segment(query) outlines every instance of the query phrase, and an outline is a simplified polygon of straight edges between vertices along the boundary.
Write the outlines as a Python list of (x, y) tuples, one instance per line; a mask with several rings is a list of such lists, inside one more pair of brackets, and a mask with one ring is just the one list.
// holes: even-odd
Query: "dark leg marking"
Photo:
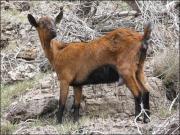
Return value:
[[(142, 97), (144, 108), (145, 109), (148, 116), (150, 116), (150, 111), (149, 98), (149, 92), (145, 92), (145, 94), (144, 92)], [(144, 114), (144, 117), (143, 122), (146, 123), (150, 122), (149, 118)]]
[(73, 114), (74, 120), (74, 122), (78, 121), (79, 117), (79, 111), (80, 105), (75, 105), (73, 106), (74, 110)]
[(78, 121), (79, 117), (79, 111), (81, 99), (82, 93), (82, 86), (75, 87), (74, 85), (73, 89), (74, 87), (74, 106), (73, 104), (74, 111), (73, 115), (74, 119), (74, 122)]
[[(135, 98), (135, 117), (138, 116), (141, 111), (141, 106), (140, 106), (142, 99), (142, 97), (140, 93), (139, 96), (133, 98)], [(142, 116), (139, 116), (137, 119), (137, 121), (142, 121)]]
[(63, 104), (59, 103), (59, 107), (57, 112), (56, 113), (57, 121), (58, 123), (62, 123), (62, 119), (65, 106), (66, 105), (61, 105)]

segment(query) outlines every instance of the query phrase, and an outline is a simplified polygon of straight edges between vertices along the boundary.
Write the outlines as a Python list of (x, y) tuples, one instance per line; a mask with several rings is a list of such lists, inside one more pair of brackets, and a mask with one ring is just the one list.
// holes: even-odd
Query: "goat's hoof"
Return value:
[(62, 120), (58, 120), (57, 119), (56, 124), (62, 124)]
[(141, 116), (140, 115), (137, 119), (137, 121), (143, 121), (143, 117)]
[(79, 117), (74, 117), (73, 122), (75, 123), (79, 121)]
[(73, 118), (73, 122), (75, 123), (79, 121), (79, 115), (75, 115)]
[(143, 122), (145, 123), (149, 123), (150, 121), (150, 119), (146, 117), (144, 117)]
[(57, 111), (56, 115), (56, 119), (57, 119), (56, 123), (58, 124), (62, 124), (62, 116), (60, 116), (60, 115)]
[(60, 118), (57, 116), (56, 124), (57, 123), (58, 124), (62, 124), (62, 118)]

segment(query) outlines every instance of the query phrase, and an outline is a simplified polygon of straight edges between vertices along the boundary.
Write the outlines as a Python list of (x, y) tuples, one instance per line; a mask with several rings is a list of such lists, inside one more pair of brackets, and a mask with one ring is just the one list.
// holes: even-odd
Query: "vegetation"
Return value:
[(17, 129), (17, 125), (16, 124), (12, 124), (9, 122), (4, 122), (6, 123), (1, 123), (1, 135), (8, 135), (13, 133), (13, 131)]
[(25, 92), (34, 87), (34, 86), (37, 81), (38, 80), (44, 76), (45, 75), (41, 73), (37, 75), (37, 76), (30, 80), (27, 80), (15, 83), (11, 85), (3, 85), (2, 83), (1, 88), (1, 108), (4, 109), (0, 111), (2, 111), (6, 109), (10, 104), (11, 102), (12, 104), (13, 99), (15, 99)]
[[(149, 135), (149, 127), (151, 133), (158, 134), (176, 134), (179, 129), (179, 112), (178, 103), (179, 83), (179, 5), (179, 1), (160, 0), (158, 1), (138, 1), (132, 0), (130, 3), (125, 0), (117, 1), (99, 1), (98, 5), (94, 0), (87, 16), (78, 16), (76, 11), (85, 9), (87, 8), (80, 8), (84, 1), (64, 1), (58, 0), (60, 1), (8, 1), (1, 1), (1, 27), (2, 41), (6, 41), (7, 44), (1, 46), (1, 73), (2, 82), (1, 87), (1, 134), (11, 134), (23, 127), (20, 126), (24, 125), (29, 129), (37, 127), (44, 127), (48, 125), (52, 126), (57, 131), (61, 134), (67, 134), (76, 133), (81, 130), (81, 128), (93, 130), (92, 128), (100, 126), (99, 130), (103, 133), (106, 128), (112, 127), (113, 123), (109, 123), (108, 119), (117, 124), (118, 129), (111, 133), (118, 133), (120, 127), (124, 127), (126, 131), (119, 132), (126, 134), (132, 131), (133, 127), (138, 132), (137, 127), (138, 125), (143, 134), (145, 129)], [(30, 90), (38, 88), (35, 84), (42, 78), (48, 74), (39, 73), (32, 79), (20, 81), (16, 81), (12, 84), (6, 84), (12, 81), (8, 78), (9, 72), (15, 69), (20, 70), (15, 67), (27, 64), (31, 64), (38, 69), (42, 61), (45, 63), (45, 58), (42, 54), (42, 48), (39, 46), (40, 42), (34, 27), (30, 31), (30, 26), (27, 19), (27, 14), (31, 13), (37, 17), (37, 20), (40, 16), (47, 15), (52, 17), (58, 14), (60, 6), (64, 6), (64, 15), (61, 24), (56, 26), (59, 38), (65, 42), (88, 41), (96, 38), (110, 31), (119, 27), (125, 27), (132, 28), (142, 33), (145, 24), (151, 20), (153, 28), (148, 53), (147, 65), (151, 60), (153, 61), (152, 68), (146, 69), (149, 71), (148, 80), (155, 79), (155, 83), (154, 90), (151, 94), (150, 100), (152, 111), (151, 115), (152, 121), (148, 124), (140, 124), (134, 125), (134, 116), (131, 117), (131, 112), (129, 113), (125, 105), (122, 116), (120, 111), (116, 116), (108, 117), (110, 112), (104, 108), (100, 113), (96, 106), (92, 114), (87, 114), (81, 117), (79, 123), (73, 123), (72, 118), (64, 117), (64, 123), (60, 125), (56, 123), (56, 118), (42, 117), (35, 119), (29, 119), (18, 124), (13, 124), (5, 120), (4, 115), (10, 104), (19, 99), (24, 94)], [(104, 85), (100, 88), (95, 86), (86, 93), (91, 95), (84, 95), (83, 99), (87, 104), (89, 99), (98, 104), (90, 104), (92, 105), (99, 106), (103, 104), (99, 103), (97, 98), (102, 98), (104, 102), (108, 96), (108, 103), (117, 101), (110, 97), (109, 93), (104, 90)], [(20, 59), (16, 57), (21, 50), (27, 47), (36, 47), (38, 54), (35, 60), (28, 61), (24, 59)], [(117, 100), (121, 100), (126, 106), (127, 99), (131, 98), (127, 91), (127, 88), (119, 87), (112, 92)], [(30, 6), (30, 9), (26, 10), (18, 10), (23, 6)], [(60, 88), (56, 86), (58, 82), (56, 79), (53, 86), (58, 89)], [(114, 89), (115, 85), (109, 85), (111, 88), (107, 90)], [(124, 115), (130, 115), (128, 119), (124, 119)], [(172, 102), (175, 98), (177, 102)], [(128, 105), (133, 105), (130, 101)], [(119, 89), (123, 91), (116, 92)], [(130, 12), (134, 10), (138, 12)], [(162, 82), (165, 87), (162, 86)], [(107, 127), (103, 125), (107, 124)], [(94, 127), (91, 127), (91, 123)], [(104, 111), (101, 116), (102, 111)]]
[(163, 79), (164, 83), (175, 82), (179, 79), (179, 51), (174, 48), (167, 48), (162, 52), (158, 52), (158, 53), (154, 58), (154, 75), (159, 77), (159, 78)]
[(164, 87), (165, 85), (166, 91), (166, 95), (168, 99), (172, 101), (177, 95), (179, 87), (179, 51), (174, 48), (167, 47), (163, 52), (158, 52), (156, 56), (153, 58), (154, 64), (154, 71), (153, 69), (154, 76), (159, 77), (163, 82)]

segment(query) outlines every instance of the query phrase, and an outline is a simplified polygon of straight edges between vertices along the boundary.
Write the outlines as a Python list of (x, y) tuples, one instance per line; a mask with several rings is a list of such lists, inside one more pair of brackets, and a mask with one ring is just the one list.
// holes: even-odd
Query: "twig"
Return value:
[(178, 94), (174, 100), (172, 102), (169, 108), (170, 114), (172, 109), (172, 108), (175, 102), (179, 96), (179, 92)]
[(117, 9), (118, 8), (118, 4), (117, 4), (114, 10), (104, 19), (98, 22), (97, 24), (100, 24), (106, 22)]
[(170, 134), (175, 134), (175, 133), (179, 128), (180, 130), (180, 126), (179, 126)]
[(139, 133), (142, 134), (142, 132), (141, 132), (139, 127), (137, 123), (137, 118), (141, 116), (142, 112), (143, 113), (147, 116), (150, 121), (151, 121), (150, 117), (148, 115), (145, 110), (143, 106), (143, 105), (142, 101), (140, 105), (141, 109), (141, 112), (135, 117), (134, 121)]

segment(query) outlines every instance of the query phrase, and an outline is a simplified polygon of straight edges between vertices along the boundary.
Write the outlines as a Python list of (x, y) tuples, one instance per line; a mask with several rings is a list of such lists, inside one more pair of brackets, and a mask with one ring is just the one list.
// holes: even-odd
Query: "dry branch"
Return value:
[(127, 3), (130, 7), (138, 13), (140, 12), (140, 10), (136, 3), (136, 0), (129, 0), (131, 1), (127, 0), (121, 0)]
[(104, 22), (110, 19), (120, 17), (135, 16), (139, 15), (141, 14), (136, 11), (123, 11), (119, 13), (118, 12), (116, 13), (110, 13), (109, 15), (105, 14), (107, 15), (103, 15), (96, 17), (93, 18), (93, 25), (96, 25), (100, 23), (100, 22)]

